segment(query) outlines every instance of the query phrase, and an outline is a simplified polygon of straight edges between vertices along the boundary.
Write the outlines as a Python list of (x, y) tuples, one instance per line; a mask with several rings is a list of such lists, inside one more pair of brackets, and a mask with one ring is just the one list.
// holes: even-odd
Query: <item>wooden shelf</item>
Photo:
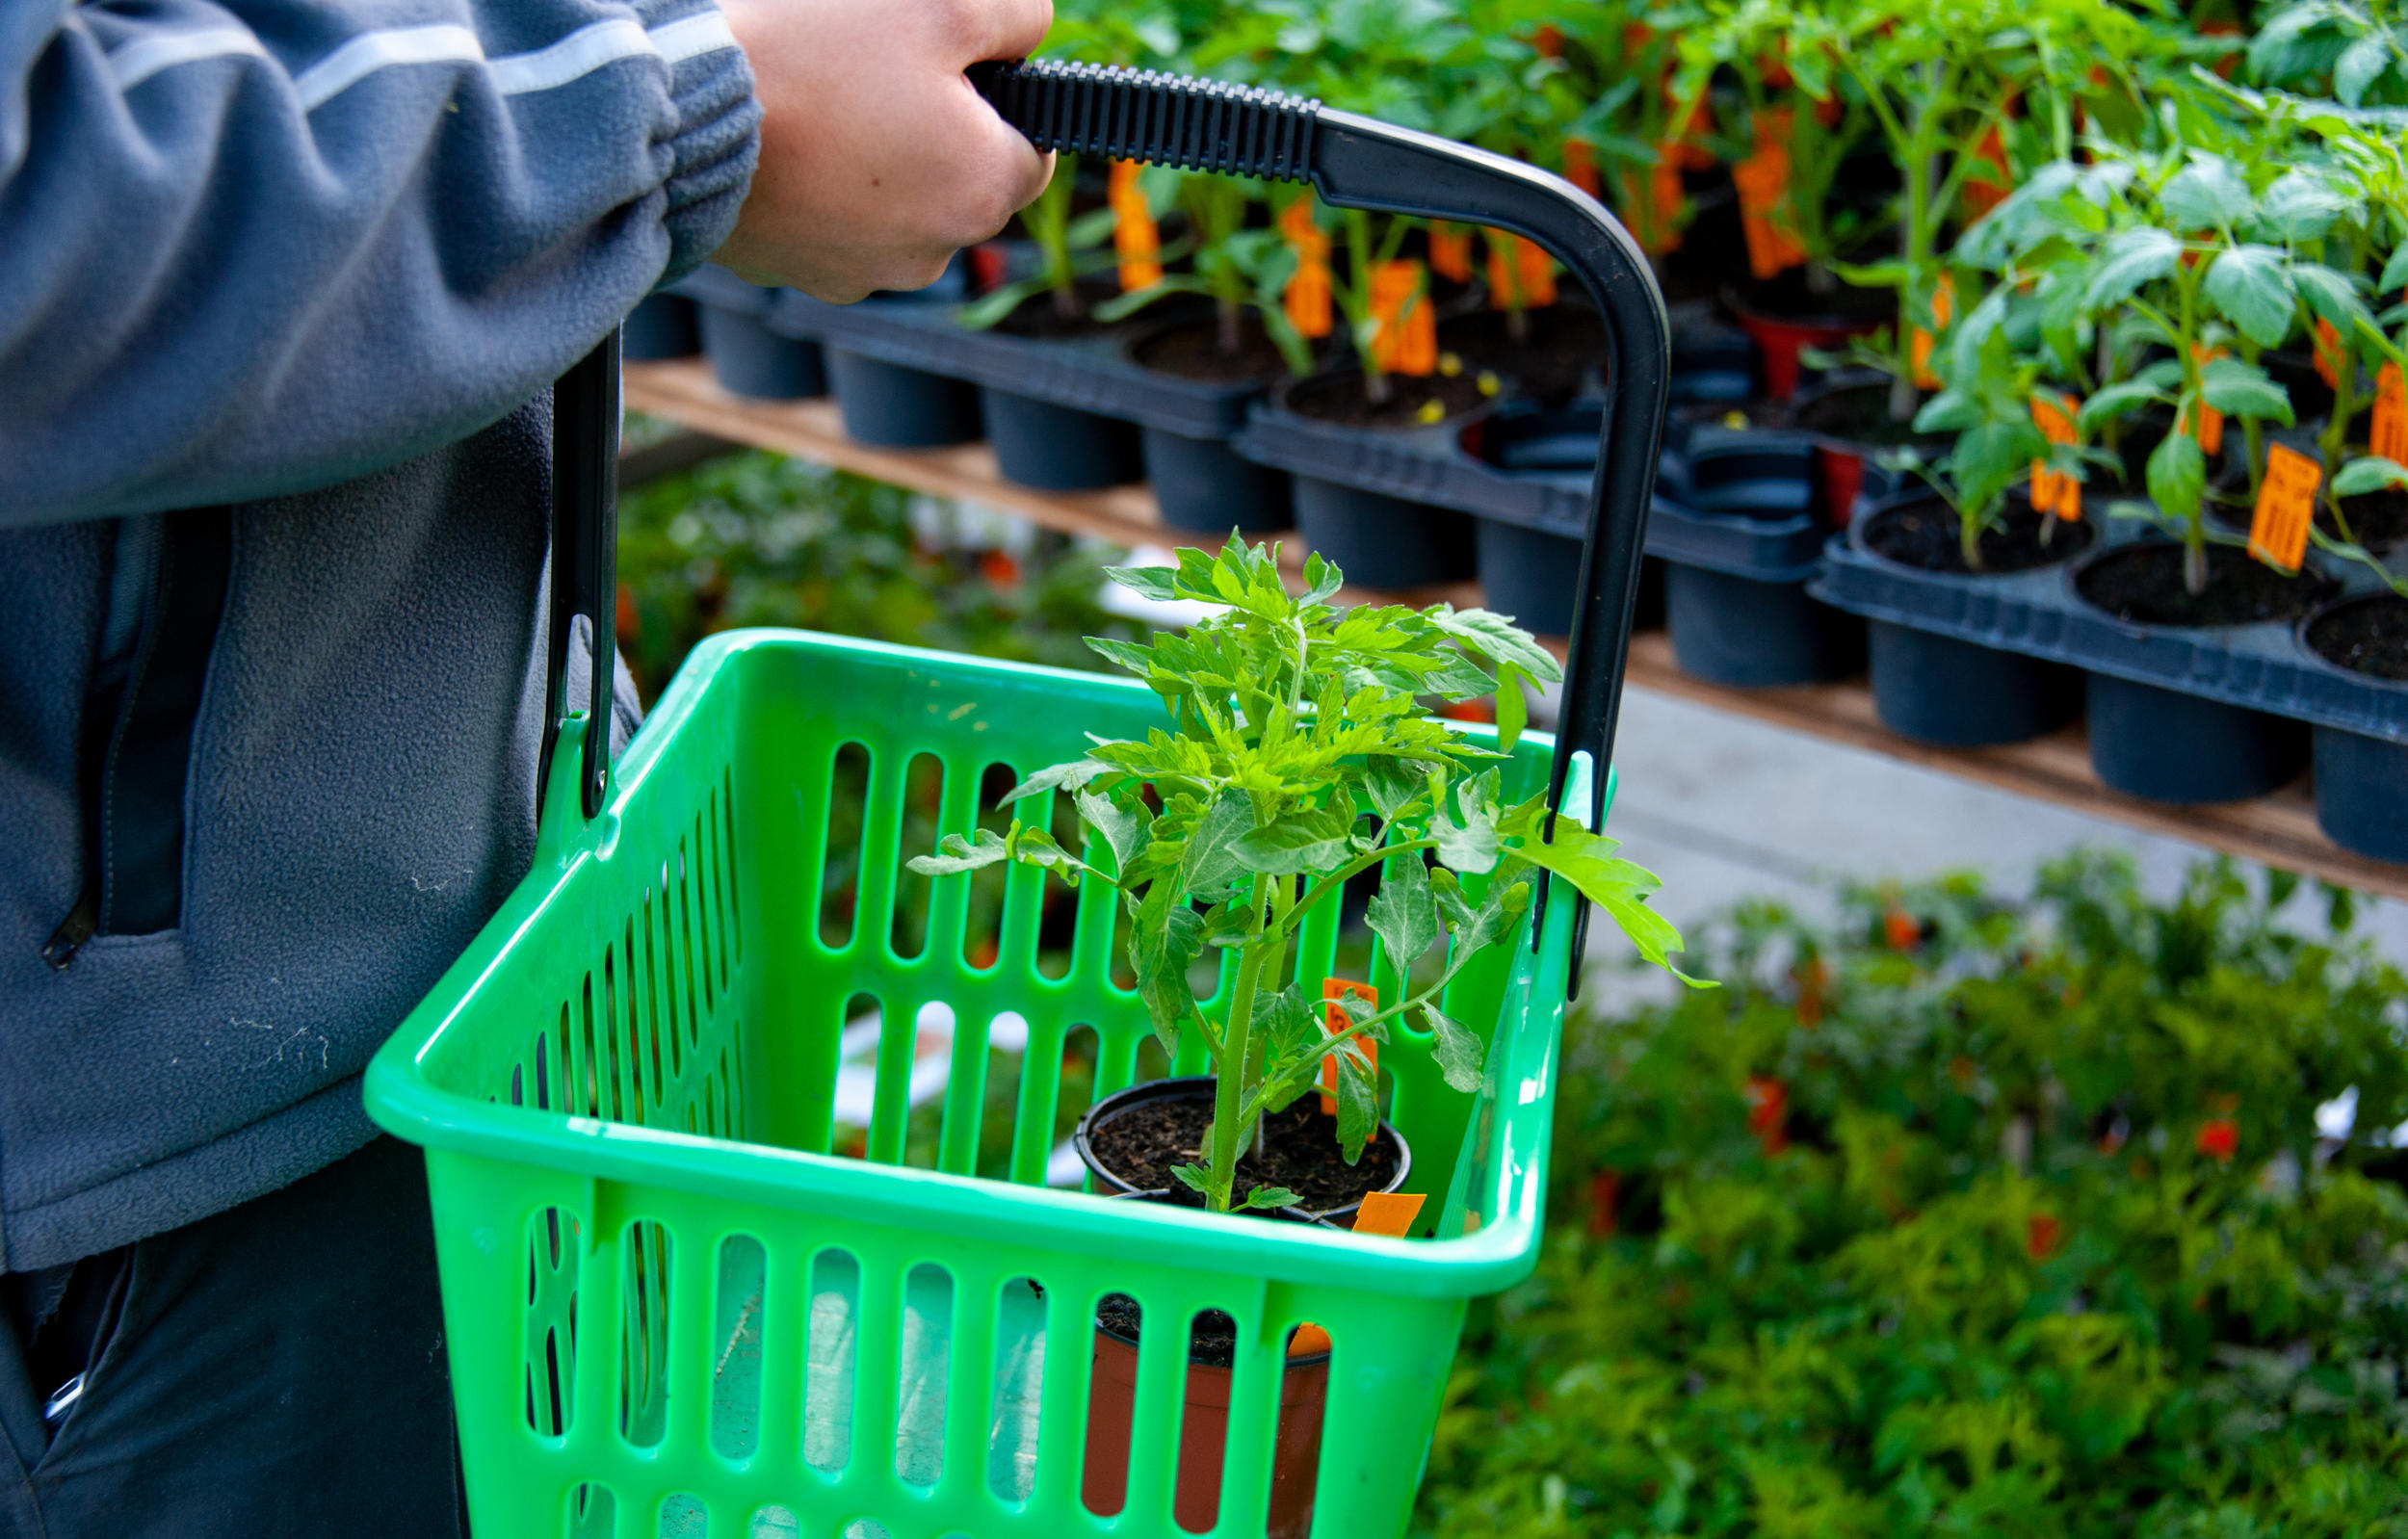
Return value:
[[(2106, 787), (2093, 772), (2081, 731), (2076, 727), (2029, 743), (1989, 749), (1946, 749), (1901, 738), (1881, 727), (1865, 682), (1745, 691), (1704, 683), (1679, 671), (1665, 634), (1636, 636), (1627, 674), (1629, 683), (1814, 737), (1870, 750), (2112, 822), (2375, 894), (2408, 900), (2408, 867), (2356, 855), (2334, 845), (2317, 827), (2306, 780), (2256, 800), (2201, 807), (2169, 807), (2125, 796)], [(1070, 495), (1034, 491), (1003, 481), (984, 443), (913, 452), (872, 448), (847, 438), (833, 402), (748, 402), (720, 390), (700, 361), (629, 365), (626, 372), (626, 404), (726, 440), (775, 450), (910, 488), (1013, 512), (1047, 528), (1124, 544), (1212, 544), (1212, 539), (1164, 527), (1151, 489), (1140, 485)], [(1348, 596), (1390, 602), (1472, 601), (1472, 593), (1460, 588), (1404, 595), (1351, 591)]]

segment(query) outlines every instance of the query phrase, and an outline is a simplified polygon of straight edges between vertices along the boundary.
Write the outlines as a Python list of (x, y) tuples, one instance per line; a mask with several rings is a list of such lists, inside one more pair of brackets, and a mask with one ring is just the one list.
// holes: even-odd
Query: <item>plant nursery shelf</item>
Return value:
[[(1966, 750), (1929, 746), (1888, 732), (1875, 717), (1870, 690), (1862, 681), (1793, 688), (1737, 689), (1704, 683), (1679, 671), (1662, 632), (1635, 637), (1627, 676), (1630, 683), (1816, 737), (1860, 747), (2110, 821), (2371, 893), (2408, 900), (2408, 867), (2358, 856), (2334, 845), (2318, 828), (2306, 782), (2253, 801), (2198, 807), (2170, 807), (2123, 796), (2098, 780), (2079, 728), (2007, 747)], [(1128, 544), (1214, 543), (1163, 526), (1151, 489), (1135, 485), (1083, 493), (1041, 493), (1005, 482), (984, 443), (928, 450), (889, 450), (861, 445), (847, 437), (832, 401), (761, 402), (735, 397), (720, 387), (699, 359), (627, 366), (626, 404), (717, 437), (781, 452), (929, 494), (964, 500), (1018, 514), (1047, 528)], [(1464, 592), (1403, 595), (1354, 593), (1354, 597), (1469, 601)]]

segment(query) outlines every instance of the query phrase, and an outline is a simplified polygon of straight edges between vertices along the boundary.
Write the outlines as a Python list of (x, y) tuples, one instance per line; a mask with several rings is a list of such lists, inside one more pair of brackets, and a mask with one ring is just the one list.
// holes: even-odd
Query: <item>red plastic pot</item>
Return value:
[[(1289, 1358), (1281, 1385), (1266, 1539), (1306, 1539), (1311, 1529), (1328, 1377), (1328, 1352)], [(1139, 1355), (1137, 1344), (1098, 1326), (1094, 1340), (1083, 1499), (1089, 1510), (1105, 1517), (1119, 1513), (1126, 1503)], [(1191, 1362), (1188, 1364), (1172, 1509), (1177, 1526), (1190, 1532), (1204, 1533), (1217, 1525), (1233, 1370)]]
[(1879, 322), (1830, 317), (1784, 317), (1754, 310), (1739, 302), (1726, 300), (1739, 325), (1758, 344), (1766, 392), (1773, 400), (1787, 402), (1796, 393), (1802, 368), (1801, 352), (1808, 348), (1834, 349), (1853, 337), (1878, 330)]

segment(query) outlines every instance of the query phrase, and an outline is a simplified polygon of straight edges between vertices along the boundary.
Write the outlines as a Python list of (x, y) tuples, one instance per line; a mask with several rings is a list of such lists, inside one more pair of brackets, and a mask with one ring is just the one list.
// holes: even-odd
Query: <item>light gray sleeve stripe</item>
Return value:
[(207, 58), (240, 55), (268, 57), (265, 47), (249, 29), (235, 24), (173, 32), (141, 38), (109, 56), (108, 63), (118, 91), (126, 91), (165, 69)]
[[(294, 77), (294, 86), (305, 111), (312, 111), (375, 73), (391, 66), (444, 63), (485, 63), (498, 91), (507, 96), (555, 90), (607, 65), (629, 58), (657, 57), (669, 65), (738, 45), (723, 16), (714, 9), (667, 23), (648, 34), (632, 19), (616, 18), (592, 23), (543, 48), (487, 60), (478, 37), (465, 26), (436, 25), (365, 33), (349, 40)], [(269, 58), (267, 50), (247, 28), (226, 26), (142, 39), (110, 55), (110, 65), (120, 91), (128, 89), (173, 65), (210, 58), (245, 55)]]
[(673, 65), (716, 51), (737, 48), (738, 43), (723, 13), (715, 8), (659, 26), (650, 33), (651, 41), (665, 61)]

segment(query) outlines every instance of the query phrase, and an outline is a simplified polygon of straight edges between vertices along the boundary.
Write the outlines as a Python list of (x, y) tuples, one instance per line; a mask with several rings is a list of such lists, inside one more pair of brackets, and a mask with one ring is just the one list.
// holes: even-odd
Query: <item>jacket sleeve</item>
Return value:
[(752, 170), (759, 115), (746, 60), (711, 0), (0, 0), (0, 528), (257, 499), (336, 483), (422, 454), (500, 419), (563, 371), (649, 291), (696, 266), (730, 231)]

